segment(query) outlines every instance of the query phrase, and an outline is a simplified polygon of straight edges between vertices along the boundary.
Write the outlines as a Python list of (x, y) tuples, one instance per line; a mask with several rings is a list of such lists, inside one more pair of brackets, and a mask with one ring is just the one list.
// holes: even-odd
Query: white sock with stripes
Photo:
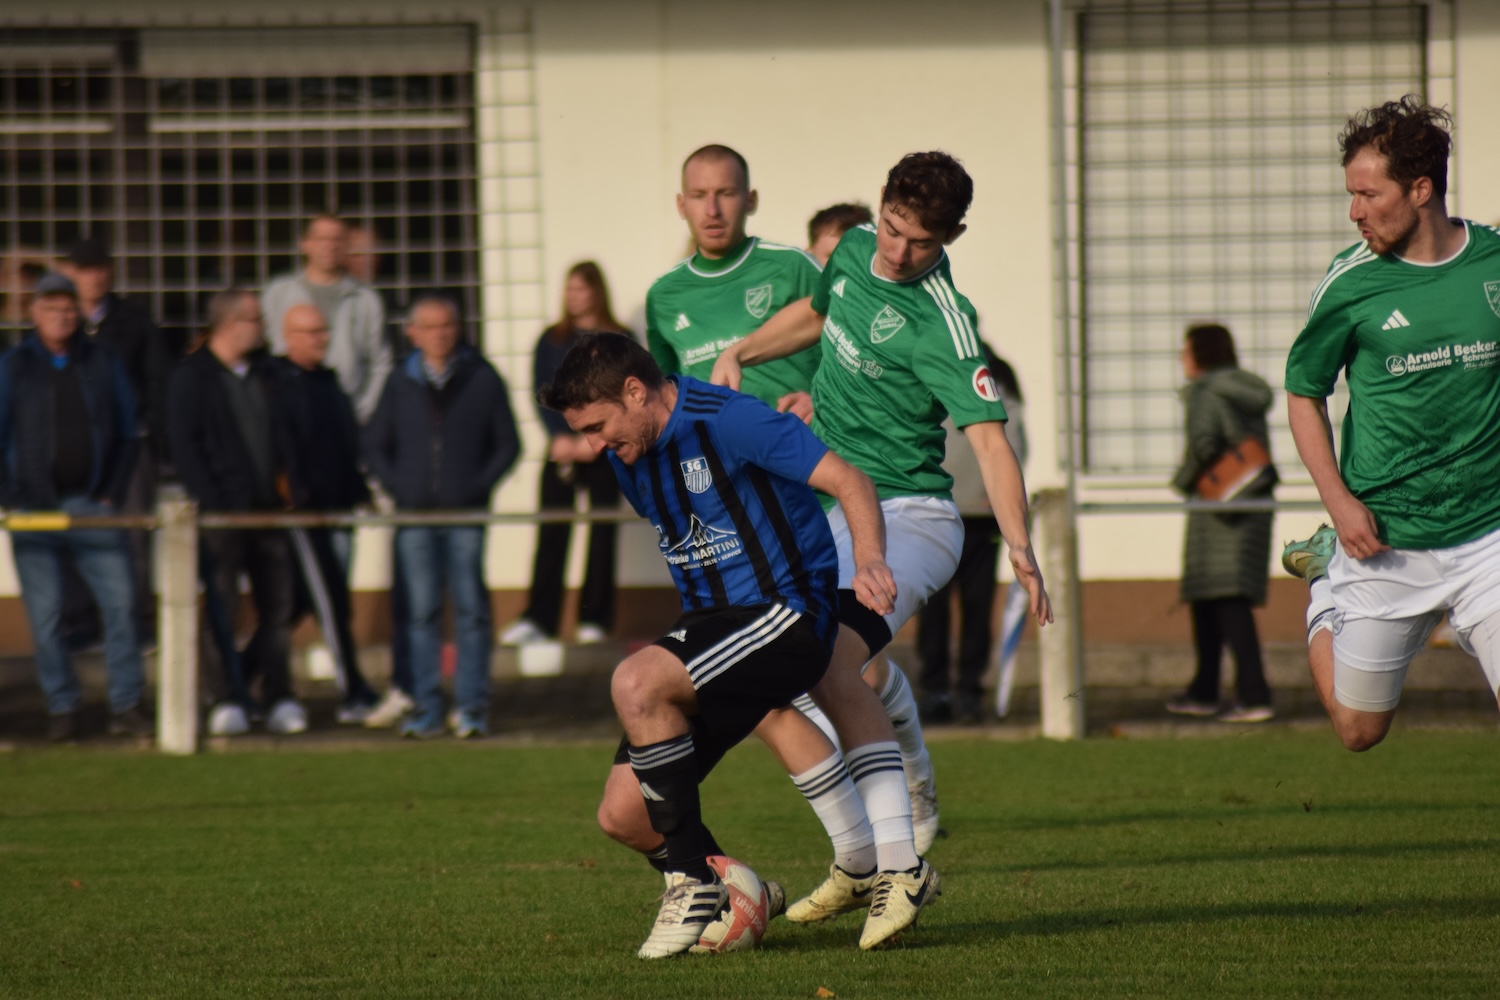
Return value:
[(898, 744), (894, 742), (878, 742), (851, 749), (844, 756), (863, 803), (873, 831), (878, 869), (885, 871), (907, 871), (920, 864), (914, 848), (910, 798), (906, 783)]
[(792, 705), (821, 730), (838, 751), (841, 747), (840, 741), (831, 721), (807, 693), (795, 698)]
[(1307, 634), (1309, 643), (1317, 632), (1325, 629), (1333, 632), (1336, 611), (1331, 592), (1331, 584), (1326, 576), (1314, 581), (1310, 586), (1310, 601), (1307, 611), (1306, 619), (1308, 629)]
[(933, 778), (931, 758), (925, 744), (916, 701), (903, 670), (887, 658), (886, 680), (879, 697), (895, 731), (908, 786), (915, 786)]
[(841, 755), (837, 753), (805, 772), (791, 776), (797, 788), (805, 797), (822, 823), (833, 846), (835, 863), (851, 875), (863, 875), (872, 871), (877, 863), (874, 834), (863, 803)]

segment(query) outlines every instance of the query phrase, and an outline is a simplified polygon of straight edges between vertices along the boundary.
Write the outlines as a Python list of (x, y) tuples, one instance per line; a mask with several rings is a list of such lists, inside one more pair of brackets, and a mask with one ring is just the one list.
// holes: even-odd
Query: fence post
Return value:
[(163, 500), (158, 505), (157, 579), (160, 584), (158, 629), (159, 645), (158, 674), (157, 747), (164, 753), (184, 755), (196, 753), (200, 710), (198, 688), (198, 546), (197, 505), (189, 500)]
[(1046, 489), (1038, 492), (1034, 506), (1040, 546), (1039, 561), (1053, 610), (1054, 624), (1040, 630), (1040, 684), (1041, 734), (1047, 738), (1062, 740), (1081, 739), (1085, 731), (1085, 714), (1076, 529), (1076, 524), (1065, 489)]

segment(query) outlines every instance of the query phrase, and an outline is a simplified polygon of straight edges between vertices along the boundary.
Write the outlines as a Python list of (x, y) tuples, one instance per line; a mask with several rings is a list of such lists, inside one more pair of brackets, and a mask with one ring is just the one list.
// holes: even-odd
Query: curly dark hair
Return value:
[(924, 228), (934, 233), (951, 234), (961, 223), (973, 199), (973, 182), (958, 160), (944, 152), (933, 151), (907, 154), (889, 171), (882, 202), (912, 213)]
[(565, 356), (551, 383), (537, 389), (536, 398), (542, 406), (560, 412), (586, 406), (596, 402), (618, 402), (622, 397), (626, 379), (636, 377), (650, 390), (660, 389), (666, 380), (651, 354), (631, 337), (616, 333), (592, 333), (583, 335)]
[(1435, 199), (1445, 198), (1447, 187), (1447, 164), (1451, 146), (1452, 116), (1444, 109), (1427, 105), (1419, 95), (1409, 94), (1400, 99), (1358, 112), (1348, 120), (1339, 138), (1343, 165), (1347, 166), (1361, 150), (1369, 147), (1386, 158), (1387, 174), (1407, 192), (1421, 176), (1431, 179)]

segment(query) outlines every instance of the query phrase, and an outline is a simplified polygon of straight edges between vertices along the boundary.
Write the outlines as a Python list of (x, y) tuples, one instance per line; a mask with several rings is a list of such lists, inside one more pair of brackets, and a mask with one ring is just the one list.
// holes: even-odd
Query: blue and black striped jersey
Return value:
[(795, 415), (779, 413), (753, 397), (684, 376), (674, 376), (679, 392), (670, 418), (655, 444), (633, 465), (625, 465), (611, 451), (607, 454), (631, 506), (657, 529), (659, 547), (668, 564), (686, 611), (779, 602), (818, 617), (821, 631), (830, 635), (836, 615), (837, 555), (827, 520), (807, 479), (829, 449)]

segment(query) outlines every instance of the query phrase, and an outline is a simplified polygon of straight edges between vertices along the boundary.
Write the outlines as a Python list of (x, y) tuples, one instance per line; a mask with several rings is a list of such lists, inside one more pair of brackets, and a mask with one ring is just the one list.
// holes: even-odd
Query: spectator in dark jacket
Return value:
[[(415, 349), (388, 380), (376, 410), (364, 432), (367, 464), (402, 510), (487, 509), (491, 491), (517, 458), (519, 441), (504, 381), (480, 354), (460, 342), (458, 309), (446, 298), (431, 296), (414, 301), (409, 313), (408, 334)], [(401, 734), (421, 738), (440, 735), (443, 725), (439, 662), (442, 595), (445, 582), (453, 601), (458, 655), (453, 730), (461, 738), (485, 735), (488, 727), (489, 664), (492, 641), (489, 600), (484, 581), (484, 530), (483, 525), (443, 527), (415, 526), (398, 528), (396, 540), (410, 615), (408, 630), (416, 708), (402, 725)]]
[[(358, 464), (360, 441), (355, 415), (334, 371), (324, 366), (330, 331), (324, 316), (312, 305), (291, 306), (281, 321), (286, 357), (273, 359), (275, 385), (274, 418), (285, 467), (290, 504), (294, 509), (313, 511), (345, 511), (370, 501), (370, 493)], [(353, 532), (347, 528), (291, 528), (288, 532), (300, 572), (293, 622), (310, 611), (315, 612), (337, 667), (342, 697), (337, 716), (339, 723), (362, 724), (378, 698), (361, 673), (351, 630), (351, 601), (348, 577)]]
[[(89, 236), (71, 248), (66, 269), (78, 290), (84, 330), (93, 340), (108, 347), (123, 363), (136, 398), (136, 427), (144, 446), (137, 449), (122, 507), (126, 513), (148, 512), (154, 507), (157, 464), (165, 458), (165, 386), (173, 358), (164, 334), (143, 307), (114, 293), (115, 263), (106, 241)], [(137, 629), (144, 636), (155, 634), (154, 595), (150, 573), (150, 534), (144, 530), (131, 530), (129, 536)], [(85, 601), (82, 612), (72, 612), (78, 601), (69, 599), (70, 615), (79, 631), (97, 630), (92, 610)]]
[[(113, 354), (80, 334), (77, 293), (69, 278), (50, 273), (40, 280), (30, 310), (35, 329), (19, 346), (0, 357), (0, 500), (7, 508), (57, 510), (74, 515), (111, 514), (122, 501), (134, 459), (136, 402), (123, 366)], [(144, 676), (133, 615), (128, 551), (123, 533), (114, 529), (52, 532), (14, 532), (12, 542), (16, 568), (36, 648), (38, 674), (52, 716), (48, 737), (62, 741), (76, 737), (80, 691), (62, 635), (62, 557), (69, 553), (103, 613), (112, 734), (150, 736), (153, 726), (140, 707)]]
[[(255, 295), (241, 288), (215, 293), (210, 303), (207, 342), (177, 365), (167, 385), (168, 431), (174, 465), (186, 490), (204, 511), (277, 511), (287, 506), (277, 487), (284, 465), (272, 423), (274, 388), (270, 359), (257, 354), (263, 343), (261, 310)], [(207, 624), (200, 645), (206, 689), (217, 703), (209, 718), (210, 735), (237, 735), (248, 731), (249, 717), (259, 712), (249, 685), (259, 679), (268, 730), (283, 736), (306, 730), (306, 712), (291, 694), (289, 652), (294, 581), (290, 545), (286, 531), (214, 529), (200, 535), (200, 570), (204, 583)], [(238, 612), (240, 572), (247, 574), (258, 619), (255, 634), (243, 653), (237, 651), (233, 631)]]

